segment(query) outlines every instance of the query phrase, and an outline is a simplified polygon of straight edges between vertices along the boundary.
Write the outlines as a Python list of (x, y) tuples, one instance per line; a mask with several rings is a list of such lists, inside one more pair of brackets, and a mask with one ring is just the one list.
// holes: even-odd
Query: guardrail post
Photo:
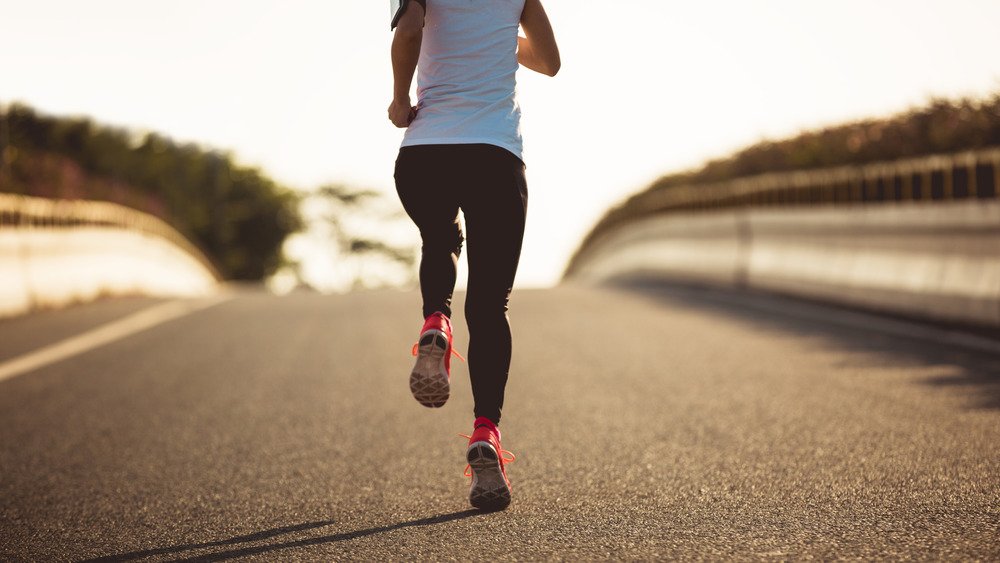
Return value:
[(889, 195), (893, 201), (897, 202), (903, 200), (902, 187), (902, 176), (899, 165), (894, 164), (889, 166)]
[(968, 179), (967, 183), (968, 195), (970, 199), (978, 198), (978, 161), (973, 153), (968, 153), (966, 157), (967, 161), (967, 171)]
[(943, 172), (943, 199), (947, 201), (954, 199), (954, 177), (955, 163), (953, 158), (947, 158), (945, 161), (945, 169)]

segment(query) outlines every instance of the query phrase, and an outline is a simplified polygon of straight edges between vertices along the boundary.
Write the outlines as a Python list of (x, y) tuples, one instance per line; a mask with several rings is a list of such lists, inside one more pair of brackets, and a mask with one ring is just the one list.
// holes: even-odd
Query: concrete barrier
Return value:
[(0, 194), (0, 312), (0, 317), (21, 314), (36, 308), (60, 307), (71, 303), (91, 300), (103, 295), (141, 294), (156, 296), (196, 296), (208, 294), (217, 288), (219, 277), (206, 258), (177, 232), (156, 218), (121, 206), (100, 202), (69, 202)]
[[(575, 255), (567, 271), (566, 280), (593, 283), (621, 277), (650, 276), (766, 290), (928, 318), (1000, 327), (1000, 201), (996, 197), (1000, 176), (994, 166), (992, 176), (983, 173), (982, 162), (996, 162), (997, 151), (987, 151), (982, 159), (973, 154), (931, 158), (914, 165), (874, 165), (857, 169), (855, 177), (841, 169), (828, 175), (813, 171), (813, 180), (800, 173), (770, 176), (771, 191), (759, 189), (761, 181), (743, 179), (701, 192), (695, 201), (660, 194), (648, 199), (663, 208), (648, 208), (623, 219), (620, 212), (612, 221), (599, 226)], [(960, 190), (977, 197), (950, 198), (956, 189), (954, 165), (971, 170)], [(915, 197), (874, 197), (875, 189), (889, 194), (888, 186)], [(856, 194), (860, 202), (837, 200), (837, 194)], [(912, 181), (924, 177), (922, 190), (913, 190)], [(983, 178), (992, 182), (988, 192)]]
[(625, 275), (660, 275), (732, 285), (740, 282), (737, 265), (743, 260), (745, 238), (741, 236), (739, 219), (735, 213), (708, 213), (696, 216), (671, 215), (644, 218), (606, 233), (590, 245), (570, 278), (590, 282), (598, 282)]
[(817, 209), (797, 213), (755, 212), (750, 218), (751, 248), (746, 265), (748, 284), (754, 287), (834, 300), (869, 307), (924, 315), (932, 317), (1000, 326), (1000, 202), (971, 200), (932, 204), (908, 203), (857, 209)]

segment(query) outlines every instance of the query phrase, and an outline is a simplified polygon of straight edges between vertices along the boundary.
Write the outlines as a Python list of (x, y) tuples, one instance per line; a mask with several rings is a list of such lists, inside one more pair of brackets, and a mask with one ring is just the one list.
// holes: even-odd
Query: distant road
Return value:
[[(409, 396), (409, 351), (421, 321), (416, 293), (375, 292), (338, 296), (296, 294), (282, 298), (243, 289), (231, 299), (0, 382), (0, 560), (47, 561), (108, 557), (113, 560), (574, 559), (832, 559), (1000, 559), (1000, 356), (986, 339), (790, 300), (686, 288), (649, 286), (627, 289), (558, 288), (515, 292), (511, 311), (516, 347), (503, 424), (505, 445), (519, 457), (510, 467), (514, 497), (510, 511), (484, 515), (467, 510), (462, 437), (473, 420), (466, 365), (456, 363), (452, 401), (441, 410), (424, 409)], [(112, 301), (0, 322), (0, 364), (162, 303), (137, 299)], [(459, 317), (455, 339), (464, 353), (468, 331)]]

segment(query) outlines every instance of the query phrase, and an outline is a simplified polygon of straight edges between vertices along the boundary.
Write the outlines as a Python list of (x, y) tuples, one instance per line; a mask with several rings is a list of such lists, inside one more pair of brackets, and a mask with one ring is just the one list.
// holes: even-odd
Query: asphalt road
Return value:
[[(506, 513), (480, 514), (467, 509), (462, 433), (471, 430), (471, 400), (465, 364), (455, 364), (453, 397), (442, 410), (425, 409), (412, 400), (408, 387), (409, 351), (421, 321), (416, 293), (374, 292), (340, 296), (302, 294), (280, 297), (245, 290), (226, 301), (0, 383), (0, 560), (49, 561), (106, 557), (111, 560), (574, 559), (774, 559), (839, 558), (1000, 559), (1000, 354), (954, 344), (944, 330), (929, 327), (912, 335), (886, 330), (882, 319), (801, 302), (675, 287), (621, 289), (520, 290), (511, 301), (516, 347), (503, 424), (504, 445), (519, 457), (510, 467), (514, 499)], [(0, 322), (0, 359), (6, 360), (148, 306), (151, 301), (112, 301)], [(464, 351), (467, 327), (456, 318), (456, 343)]]

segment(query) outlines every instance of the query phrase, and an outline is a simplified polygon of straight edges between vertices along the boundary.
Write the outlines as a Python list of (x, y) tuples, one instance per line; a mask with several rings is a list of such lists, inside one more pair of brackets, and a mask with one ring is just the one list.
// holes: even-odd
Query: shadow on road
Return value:
[[(363, 537), (385, 533), (404, 528), (439, 524), (483, 514), (481, 511), (471, 509), (463, 511), (445, 514), (371, 528), (259, 546), (250, 546), (218, 552), (199, 555), (173, 561), (220, 561), (269, 553), (287, 549), (347, 541)], [(221, 540), (201, 543), (183, 544), (107, 556), (82, 561), (81, 563), (130, 561), (158, 555), (177, 555), (187, 551), (257, 542), (288, 534), (329, 526), (336, 523), (332, 520), (282, 527)]]
[(919, 383), (936, 388), (964, 388), (973, 391), (972, 408), (1000, 410), (1000, 355), (950, 345), (946, 342), (931, 342), (927, 340), (889, 334), (866, 326), (861, 322), (836, 322), (833, 318), (824, 319), (824, 311), (840, 316), (863, 315), (922, 326), (932, 329), (970, 331), (977, 336), (1000, 343), (997, 332), (986, 329), (971, 329), (871, 313), (831, 304), (752, 291), (719, 289), (698, 285), (653, 280), (634, 279), (616, 281), (611, 287), (676, 307), (713, 311), (758, 326), (765, 326), (802, 336), (817, 336), (835, 341), (838, 345), (858, 352), (875, 353), (892, 359), (901, 365), (948, 366), (953, 370), (946, 375), (925, 378)]

